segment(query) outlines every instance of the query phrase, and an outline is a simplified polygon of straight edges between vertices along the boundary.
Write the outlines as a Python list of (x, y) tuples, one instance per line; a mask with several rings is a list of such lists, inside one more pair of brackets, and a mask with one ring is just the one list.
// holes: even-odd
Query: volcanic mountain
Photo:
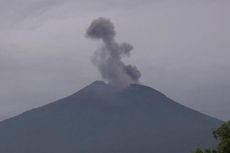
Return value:
[(197, 147), (205, 148), (215, 146), (215, 141), (212, 137), (212, 130), (218, 127), (223, 122), (198, 112), (179, 104), (170, 99), (163, 94), (149, 87), (141, 85), (134, 84), (121, 91), (101, 81), (97, 81), (72, 95), (39, 108), (37, 108), (7, 120), (0, 122), (0, 152), (3, 153), (190, 153)]

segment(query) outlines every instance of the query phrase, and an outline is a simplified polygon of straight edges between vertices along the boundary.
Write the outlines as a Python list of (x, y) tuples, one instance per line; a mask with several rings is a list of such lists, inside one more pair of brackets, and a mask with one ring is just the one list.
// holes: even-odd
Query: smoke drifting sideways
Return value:
[(126, 43), (118, 43), (115, 39), (116, 31), (115, 33), (115, 28), (113, 24), (109, 19), (101, 17), (95, 20), (94, 20), (88, 28), (86, 32), (86, 36), (90, 38), (95, 39), (102, 40), (103, 44), (100, 49), (95, 52), (92, 59), (92, 63), (96, 65), (104, 80), (110, 84), (117, 87), (124, 88), (129, 86), (130, 84), (135, 83), (139, 83), (139, 80), (141, 76), (141, 74), (137, 67), (132, 65), (127, 65), (120, 59), (125, 56), (129, 56), (131, 51), (133, 48), (130, 44)]

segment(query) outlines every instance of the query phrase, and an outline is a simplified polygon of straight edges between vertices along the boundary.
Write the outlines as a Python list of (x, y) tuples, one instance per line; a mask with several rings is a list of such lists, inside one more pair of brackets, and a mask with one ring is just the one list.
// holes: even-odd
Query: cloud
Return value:
[(87, 30), (87, 36), (94, 39), (102, 39), (104, 44), (103, 45), (101, 49), (95, 53), (93, 59), (93, 63), (97, 66), (99, 71), (104, 79), (114, 86), (123, 87), (127, 87), (129, 84), (134, 83), (138, 83), (140, 76), (141, 78), (141, 74), (139, 71), (136, 66), (128, 65), (125, 64), (121, 59), (122, 55), (129, 55), (131, 50), (134, 48), (129, 44), (127, 43), (118, 44), (114, 38), (116, 34), (114, 25), (113, 24), (109, 19), (103, 18), (99, 18), (95, 20), (94, 19), (91, 24)]

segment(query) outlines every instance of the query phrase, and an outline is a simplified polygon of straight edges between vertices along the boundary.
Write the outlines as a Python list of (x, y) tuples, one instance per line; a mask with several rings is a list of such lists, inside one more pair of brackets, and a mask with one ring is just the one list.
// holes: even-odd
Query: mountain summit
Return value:
[(39, 108), (31, 110), (13, 118), (0, 122), (0, 152), (3, 153), (155, 153), (190, 153), (197, 147), (205, 148), (212, 147), (215, 143), (212, 137), (212, 130), (218, 127), (223, 122), (188, 108), (173, 101), (161, 93), (149, 87), (134, 84), (121, 91), (101, 81), (97, 81), (72, 95)]

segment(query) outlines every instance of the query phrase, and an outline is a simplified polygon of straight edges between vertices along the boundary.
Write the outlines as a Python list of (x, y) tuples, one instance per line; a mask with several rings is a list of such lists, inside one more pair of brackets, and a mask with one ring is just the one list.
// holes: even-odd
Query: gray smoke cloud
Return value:
[(138, 83), (141, 76), (141, 74), (137, 67), (132, 65), (127, 65), (120, 59), (124, 56), (129, 56), (132, 49), (133, 49), (132, 45), (131, 45), (127, 43), (121, 43), (121, 44), (116, 41), (114, 37), (116, 36), (115, 28), (112, 22), (108, 19), (100, 17), (92, 22), (90, 26), (88, 28), (86, 34), (89, 37), (93, 39), (100, 39), (104, 42), (103, 43), (102, 47), (97, 51), (95, 53), (92, 59), (93, 65), (94, 63), (97, 67), (102, 76), (102, 78), (109, 82), (111, 84), (115, 86), (121, 87), (125, 87), (132, 83)]

